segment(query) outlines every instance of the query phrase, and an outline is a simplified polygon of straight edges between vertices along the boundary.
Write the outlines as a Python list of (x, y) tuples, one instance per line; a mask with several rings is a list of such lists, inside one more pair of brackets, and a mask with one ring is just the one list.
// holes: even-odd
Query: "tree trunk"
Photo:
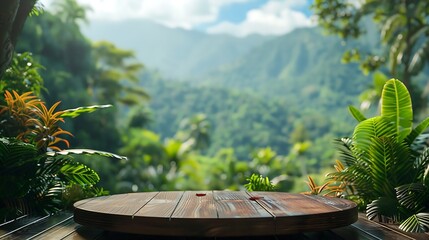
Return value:
[(2, 77), (5, 71), (9, 66), (13, 56), (14, 49), (19, 35), (24, 25), (26, 19), (35, 4), (36, 0), (1, 0), (0, 7), (0, 78)]

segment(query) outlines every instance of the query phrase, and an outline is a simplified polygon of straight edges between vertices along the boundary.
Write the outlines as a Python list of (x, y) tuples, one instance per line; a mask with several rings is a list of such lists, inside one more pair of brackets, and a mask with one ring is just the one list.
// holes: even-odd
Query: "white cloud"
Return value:
[[(226, 5), (239, 2), (244, 2), (247, 0), (89, 0), (77, 0), (80, 4), (91, 7), (92, 11), (88, 12), (89, 19), (105, 20), (109, 20), (113, 21), (120, 20), (138, 18), (143, 18), (151, 20), (170, 27), (179, 27), (187, 29), (191, 29), (196, 26), (201, 24), (213, 22), (217, 20), (220, 8)], [(42, 3), (49, 7), (50, 3), (55, 0), (42, 0)]]
[(228, 22), (222, 22), (206, 30), (210, 33), (223, 33), (235, 35), (240, 37), (255, 33), (265, 35), (280, 35), (291, 31), (296, 28), (313, 26), (314, 24), (309, 17), (300, 11), (294, 9), (309, 5), (306, 0), (271, 0), (258, 9), (254, 9), (248, 12), (244, 21), (236, 24)]
[[(251, 10), (247, 13), (245, 20), (239, 23), (226, 22), (219, 18), (219, 13), (221, 9), (227, 5), (235, 3), (253, 1), (251, 0), (76, 0), (82, 5), (90, 7), (92, 10), (86, 13), (89, 19), (115, 21), (119, 20), (144, 18), (171, 27), (178, 27), (186, 29), (193, 29), (200, 25), (218, 23), (206, 30), (210, 33), (224, 33), (239, 36), (244, 36), (255, 33), (266, 35), (280, 35), (289, 32), (298, 27), (305, 27), (314, 25), (310, 18), (297, 9), (302, 9), (309, 6), (308, 0), (269, 0), (259, 8)], [(61, 0), (39, 0), (49, 9), (53, 1), (63, 1)], [(352, 1), (360, 1), (358, 0), (349, 0)]]

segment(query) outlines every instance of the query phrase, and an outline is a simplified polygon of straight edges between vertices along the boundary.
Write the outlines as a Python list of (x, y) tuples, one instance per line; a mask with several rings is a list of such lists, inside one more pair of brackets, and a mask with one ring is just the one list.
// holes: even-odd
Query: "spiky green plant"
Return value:
[[(5, 97), (5, 105), (0, 106), (0, 119), (2, 123), (0, 130), (0, 219), (5, 219), (20, 215), (41, 212), (49, 213), (64, 207), (64, 202), (69, 203), (73, 200), (84, 197), (96, 196), (100, 194), (105, 194), (104, 190), (96, 188), (95, 184), (100, 180), (97, 173), (83, 164), (74, 161), (72, 155), (98, 155), (120, 159), (125, 159), (120, 156), (106, 152), (84, 149), (61, 149), (58, 143), (64, 143), (68, 147), (68, 141), (59, 135), (72, 135), (67, 131), (63, 130), (58, 126), (58, 122), (64, 122), (63, 117), (73, 117), (85, 112), (91, 112), (98, 108), (102, 108), (106, 106), (94, 106), (63, 111), (55, 111), (59, 103), (48, 108), (35, 96), (30, 93), (19, 94), (15, 92), (11, 93), (6, 90)], [(79, 191), (81, 196), (76, 195)]]
[(249, 182), (243, 186), (249, 191), (272, 191), (275, 189), (275, 185), (272, 183), (268, 177), (263, 177), (262, 175), (252, 174), (249, 178), (245, 179)]
[(400, 228), (406, 231), (429, 231), (429, 168), (428, 149), (417, 151), (424, 141), (418, 141), (429, 125), (429, 117), (413, 128), (413, 113), (410, 95), (403, 83), (396, 79), (390, 79), (384, 86), (381, 98), (381, 114), (375, 117), (367, 118), (354, 107), (350, 107), (350, 111), (359, 123), (355, 127), (352, 138), (344, 138), (336, 141), (341, 160), (345, 163), (346, 169), (328, 175), (329, 179), (345, 183), (351, 188), (345, 188), (343, 193), (346, 197), (356, 199), (365, 205), (368, 218), (401, 222)]

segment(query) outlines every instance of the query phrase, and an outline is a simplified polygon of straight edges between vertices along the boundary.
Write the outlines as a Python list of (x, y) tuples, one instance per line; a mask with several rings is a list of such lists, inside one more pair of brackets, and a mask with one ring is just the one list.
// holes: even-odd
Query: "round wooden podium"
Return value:
[(74, 219), (77, 223), (110, 231), (159, 236), (189, 236), (212, 237), (239, 236), (263, 236), (293, 234), (301, 232), (321, 231), (344, 226), (354, 223), (359, 218), (356, 204), (348, 200), (309, 195), (275, 192), (216, 191), (168, 191), (166, 192), (149, 192), (122, 194), (93, 198), (79, 201), (75, 203)]

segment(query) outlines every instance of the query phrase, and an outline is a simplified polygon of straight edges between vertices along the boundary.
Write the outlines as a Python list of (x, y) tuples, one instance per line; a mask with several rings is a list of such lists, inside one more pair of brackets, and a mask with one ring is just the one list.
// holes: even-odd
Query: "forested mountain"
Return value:
[(181, 121), (196, 114), (205, 113), (210, 124), (210, 146), (208, 154), (212, 155), (222, 148), (234, 148), (237, 155), (242, 159), (247, 158), (255, 149), (270, 146), (281, 154), (287, 154), (290, 144), (288, 137), (293, 129), (293, 122), (295, 118), (296, 109), (288, 108), (286, 103), (279, 100), (268, 100), (249, 94), (218, 87), (192, 86), (188, 83), (169, 82), (155, 77), (147, 72), (143, 78), (143, 85), (153, 97), (150, 104), (153, 113), (152, 117), (153, 121), (150, 127), (164, 137), (173, 137), (179, 128)]
[[(151, 128), (165, 138), (173, 136), (177, 131), (182, 120), (195, 114), (205, 113), (212, 126), (210, 134), (212, 141), (207, 153), (212, 154), (222, 148), (233, 147), (240, 158), (245, 158), (256, 148), (269, 146), (281, 154), (288, 153), (293, 143), (290, 139), (295, 129), (305, 128), (306, 132), (301, 140), (309, 140), (320, 143), (310, 149), (308, 158), (320, 163), (322, 155), (331, 156), (333, 151), (323, 152), (330, 147), (330, 139), (350, 134), (351, 128), (347, 127), (354, 122), (347, 112), (347, 106), (351, 104), (358, 105), (358, 95), (370, 85), (370, 76), (364, 77), (356, 64), (341, 64), (342, 54), (346, 48), (354, 47), (364, 49), (374, 48), (374, 29), (368, 28), (372, 35), (360, 41), (353, 42), (351, 46), (345, 46), (338, 38), (325, 36), (319, 28), (298, 29), (288, 34), (277, 37), (269, 37), (254, 36), (246, 38), (238, 38), (222, 35), (210, 35), (199, 32), (168, 28), (145, 21), (128, 21), (113, 23), (92, 22), (85, 30), (88, 36), (94, 39), (106, 38), (122, 47), (135, 50), (147, 67), (142, 83), (152, 97), (150, 105), (153, 119)], [(159, 75), (153, 73), (151, 69), (159, 69)], [(188, 83), (173, 81), (178, 79), (184, 80)]]
[[(130, 191), (134, 189), (166, 189), (239, 188), (250, 173), (259, 173), (271, 178), (285, 174), (291, 177), (281, 189), (288, 190), (292, 188), (293, 178), (320, 171), (330, 165), (334, 156), (333, 139), (351, 134), (353, 121), (347, 112), (346, 105), (358, 103), (357, 95), (369, 84), (370, 77), (362, 77), (356, 65), (344, 65), (339, 61), (345, 47), (337, 39), (324, 37), (317, 28), (297, 30), (283, 36), (266, 38), (259, 36), (240, 38), (167, 28), (147, 22), (107, 23), (93, 26), (82, 33), (77, 21), (61, 22), (56, 15), (47, 13), (37, 18), (29, 18), (16, 51), (29, 51), (48, 69), (41, 71), (47, 91), (41, 93), (49, 106), (62, 99), (65, 107), (98, 104), (114, 104), (114, 108), (92, 114), (68, 123), (76, 138), (70, 142), (74, 146), (82, 146), (117, 152), (130, 158), (130, 162), (106, 164), (89, 162), (94, 169), (101, 169), (102, 179), (106, 179), (105, 186), (116, 191)], [(126, 50), (135, 51), (146, 66), (144, 71), (136, 77), (125, 70), (139, 69), (140, 64), (132, 64), (133, 53)], [(126, 98), (140, 88), (132, 84), (139, 84), (145, 88), (137, 102)], [(107, 42), (94, 42), (89, 40), (107, 39), (123, 49), (119, 49)], [(366, 43), (355, 43), (358, 48), (368, 48)], [(216, 184), (206, 185), (210, 179), (217, 179)], [(146, 102), (144, 91), (150, 95), (150, 102)], [(118, 61), (118, 65), (111, 66), (105, 64)], [(297, 185), (296, 191), (303, 191), (302, 185)], [(209, 147), (203, 145), (209, 136)], [(184, 128), (183, 120), (188, 120), (188, 125)], [(121, 173), (116, 176), (121, 164)], [(219, 180), (219, 174), (226, 176)]]
[(93, 21), (88, 25), (84, 25), (83, 30), (84, 34), (94, 40), (108, 40), (114, 43), (121, 48), (134, 50), (138, 58), (147, 66), (153, 69), (157, 69), (165, 76), (175, 80), (183, 78), (196, 77), (215, 69), (219, 66), (232, 61), (248, 51), (253, 47), (271, 38), (258, 35), (255, 35), (244, 38), (238, 38), (227, 35), (208, 35), (200, 32), (169, 28), (149, 21), (141, 20), (129, 20), (118, 22), (101, 22)]
[[(354, 64), (346, 65), (341, 63), (341, 56), (347, 47), (341, 44), (340, 40), (334, 37), (323, 36), (318, 28), (306, 28), (304, 29), (298, 29), (290, 33), (268, 41), (254, 48), (234, 62), (225, 64), (222, 69), (207, 76), (206, 81), (218, 85), (242, 89), (249, 89), (256, 90), (260, 93), (264, 94), (280, 96), (291, 92), (302, 94), (304, 98), (309, 97), (313, 94), (321, 94), (320, 88), (329, 89), (332, 91), (337, 91), (341, 90), (355, 95), (366, 87), (361, 82), (357, 81), (361, 71)], [(310, 91), (315, 88), (319, 91)]]

